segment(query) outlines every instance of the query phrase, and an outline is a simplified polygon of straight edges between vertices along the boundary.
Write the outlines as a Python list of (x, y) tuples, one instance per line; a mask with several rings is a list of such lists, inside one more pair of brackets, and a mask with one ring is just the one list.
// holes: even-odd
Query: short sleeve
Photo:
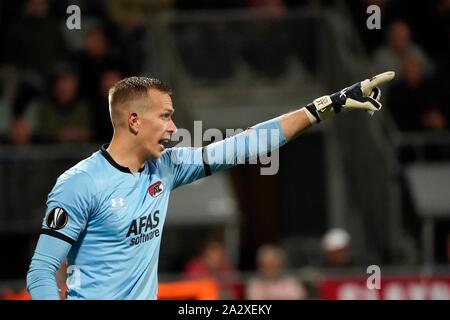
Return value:
[(81, 232), (85, 229), (91, 212), (95, 204), (94, 200), (96, 191), (94, 182), (88, 174), (82, 171), (72, 170), (60, 176), (48, 197), (46, 213), (42, 225), (42, 233), (57, 237), (72, 244), (77, 240)]

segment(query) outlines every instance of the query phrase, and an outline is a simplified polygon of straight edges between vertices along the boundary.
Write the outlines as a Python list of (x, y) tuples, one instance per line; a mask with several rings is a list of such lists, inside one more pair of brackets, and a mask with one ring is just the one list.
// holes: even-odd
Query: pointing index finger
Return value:
[(392, 80), (395, 76), (395, 72), (393, 71), (389, 71), (373, 76), (366, 85), (370, 87), (370, 89), (371, 89), (384, 83)]

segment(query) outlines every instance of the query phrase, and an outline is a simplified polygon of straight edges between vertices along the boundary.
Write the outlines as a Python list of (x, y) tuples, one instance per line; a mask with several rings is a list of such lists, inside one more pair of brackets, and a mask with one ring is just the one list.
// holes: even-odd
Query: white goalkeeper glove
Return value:
[(367, 111), (371, 116), (375, 112), (381, 109), (382, 106), (380, 102), (381, 92), (380, 88), (377, 86), (393, 79), (395, 75), (394, 71), (389, 71), (377, 75), (369, 79), (353, 84), (353, 85), (331, 95), (326, 95), (316, 99), (311, 103), (306, 106), (307, 114), (311, 123), (318, 123), (329, 118), (338, 113), (358, 109)]

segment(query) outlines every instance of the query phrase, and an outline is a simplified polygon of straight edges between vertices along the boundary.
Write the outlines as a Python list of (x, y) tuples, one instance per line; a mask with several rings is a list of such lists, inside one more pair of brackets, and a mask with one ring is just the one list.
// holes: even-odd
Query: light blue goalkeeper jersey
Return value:
[[(253, 147), (248, 134), (244, 132), (233, 137), (210, 145), (206, 148), (175, 148), (165, 150), (158, 160), (146, 161), (144, 167), (136, 174), (115, 162), (104, 147), (70, 169), (60, 176), (48, 197), (46, 214), (43, 220), (42, 231), (30, 267), (27, 278), (27, 287), (33, 299), (57, 299), (57, 289), (53, 274), (67, 255), (68, 266), (68, 286), (67, 299), (157, 299), (157, 275), (160, 244), (171, 190), (215, 172), (235, 165), (239, 157), (248, 159), (252, 154), (264, 153), (277, 147), (285, 142), (281, 132), (275, 141), (266, 138), (264, 147)], [(261, 124), (257, 129), (279, 129), (279, 120)], [(215, 158), (223, 152), (223, 157), (232, 157), (225, 161), (209, 163), (204, 159)]]

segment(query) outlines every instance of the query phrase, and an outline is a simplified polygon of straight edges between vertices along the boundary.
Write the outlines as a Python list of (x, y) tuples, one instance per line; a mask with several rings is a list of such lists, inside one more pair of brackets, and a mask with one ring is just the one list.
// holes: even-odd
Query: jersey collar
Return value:
[[(128, 173), (132, 173), (132, 171), (127, 167), (122, 166), (115, 161), (107, 151), (106, 149), (108, 148), (109, 144), (103, 144), (101, 147), (100, 152), (105, 158), (109, 163), (117, 169), (123, 172)], [(139, 169), (139, 172), (143, 172), (145, 168), (145, 164), (143, 167)]]

